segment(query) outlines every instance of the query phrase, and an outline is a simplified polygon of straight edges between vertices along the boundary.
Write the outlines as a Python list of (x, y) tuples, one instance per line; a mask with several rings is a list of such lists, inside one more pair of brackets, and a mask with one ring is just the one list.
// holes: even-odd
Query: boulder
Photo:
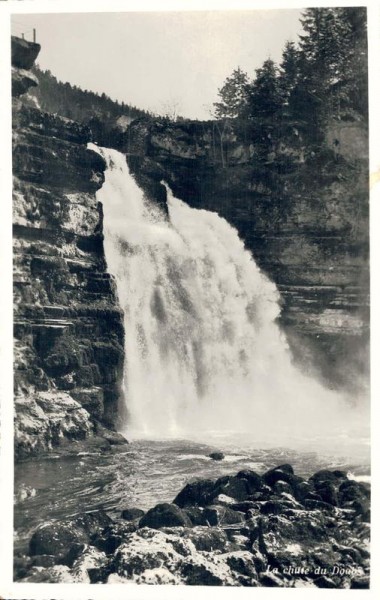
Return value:
[(348, 502), (351, 502), (355, 500), (361, 501), (369, 499), (370, 493), (368, 489), (364, 485), (357, 482), (353, 480), (348, 480), (341, 483), (338, 490), (339, 504), (343, 505)]
[(244, 521), (245, 517), (244, 513), (239, 511), (233, 510), (226, 506), (216, 505), (213, 505), (206, 507), (203, 514), (206, 521), (210, 526), (215, 526), (240, 523)]
[(185, 530), (183, 536), (186, 539), (190, 539), (198, 551), (205, 551), (209, 552), (218, 550), (224, 552), (228, 544), (228, 539), (226, 533), (221, 529), (217, 527), (212, 527), (205, 526), (201, 527), (194, 527), (193, 529)]
[(193, 525), (197, 526), (198, 525), (207, 525), (207, 522), (204, 515), (204, 508), (195, 506), (193, 507), (188, 507), (184, 509), (184, 510), (189, 517)]
[(264, 484), (263, 478), (253, 470), (245, 469), (247, 470), (242, 470), (237, 473), (236, 477), (243, 479), (247, 482), (249, 493), (252, 494), (261, 490)]
[(71, 523), (56, 523), (48, 522), (37, 529), (32, 536), (29, 547), (29, 551), (32, 556), (37, 555), (51, 555), (57, 558), (66, 556), (69, 552), (74, 544), (87, 543), (88, 537), (84, 531), (76, 527)]
[(37, 555), (32, 558), (31, 565), (34, 566), (41, 567), (45, 567), (43, 568), (54, 566), (56, 562), (56, 557), (52, 555)]
[(42, 555), (51, 555), (62, 560), (78, 545), (84, 544), (88, 543), (92, 536), (104, 529), (111, 521), (104, 511), (95, 511), (80, 516), (74, 519), (57, 522), (49, 522), (39, 527), (34, 533), (31, 538), (29, 546), (29, 551), (31, 556)]
[(208, 479), (201, 479), (187, 484), (179, 493), (173, 501), (176, 505), (182, 508), (189, 506), (206, 506), (216, 494), (213, 495), (215, 487), (215, 481)]
[(293, 507), (285, 502), (278, 500), (269, 500), (262, 503), (260, 509), (260, 513), (267, 515), (274, 514), (272, 515), (277, 515), (285, 513), (288, 509)]
[(95, 547), (107, 554), (113, 554), (117, 548), (121, 545), (127, 535), (135, 531), (140, 527), (137, 521), (123, 521), (113, 523), (107, 527), (99, 534), (94, 537), (92, 542)]
[(209, 458), (213, 459), (211, 460), (219, 461), (223, 460), (225, 457), (225, 455), (221, 452), (213, 452), (209, 454)]
[(113, 574), (108, 577), (107, 583), (117, 582), (152, 583), (156, 584), (161, 583), (196, 585), (238, 585), (238, 578), (227, 564), (225, 555), (213, 552), (197, 551), (192, 541), (176, 535), (144, 528), (127, 537), (124, 544), (117, 550), (111, 566)]
[(270, 470), (263, 474), (262, 478), (266, 484), (272, 487), (278, 482), (280, 481), (288, 483), (294, 489), (302, 480), (302, 478), (296, 477), (294, 474), (293, 469), (290, 464), (285, 464), (274, 468)]
[(236, 503), (230, 505), (230, 508), (236, 511), (246, 513), (250, 510), (254, 511), (259, 509), (260, 505), (256, 502), (250, 501), (245, 501)]
[(236, 500), (237, 501), (242, 501), (247, 500), (250, 495), (251, 491), (251, 487), (248, 482), (248, 480), (242, 477), (232, 476), (224, 476), (216, 481), (214, 492), (214, 499), (218, 494), (223, 494)]
[(143, 517), (144, 513), (144, 511), (138, 508), (134, 507), (130, 507), (123, 510), (121, 514), (121, 518), (127, 521), (132, 521), (139, 518)]
[(321, 500), (307, 499), (304, 501), (304, 505), (307, 510), (319, 510), (324, 511), (329, 513), (334, 512), (334, 506), (330, 503), (325, 502)]
[(176, 504), (160, 503), (148, 511), (140, 520), (139, 525), (141, 528), (148, 527), (155, 529), (159, 529), (163, 527), (192, 527), (192, 522), (188, 515), (180, 508)]
[(318, 471), (309, 478), (310, 481), (314, 483), (314, 485), (318, 485), (318, 483), (325, 482), (330, 481), (328, 482), (336, 483), (343, 480), (347, 479), (347, 473), (340, 470), (336, 470), (332, 471), (327, 469), (322, 470)]
[(336, 482), (325, 480), (327, 481), (315, 481), (315, 488), (317, 493), (320, 497), (322, 501), (334, 506), (338, 506), (338, 494)]

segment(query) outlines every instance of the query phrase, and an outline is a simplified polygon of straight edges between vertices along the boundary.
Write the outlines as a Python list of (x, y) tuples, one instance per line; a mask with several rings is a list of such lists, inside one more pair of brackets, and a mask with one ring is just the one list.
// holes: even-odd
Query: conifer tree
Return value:
[(217, 91), (221, 101), (213, 104), (215, 116), (219, 119), (241, 117), (245, 112), (247, 107), (249, 82), (247, 74), (239, 66), (226, 80), (223, 86)]
[(279, 84), (279, 89), (285, 106), (288, 105), (292, 93), (298, 82), (300, 74), (299, 61), (299, 52), (293, 41), (288, 41), (285, 46), (282, 56), (282, 61), (280, 65)]
[(278, 69), (273, 60), (267, 59), (261, 68), (256, 69), (256, 78), (250, 87), (249, 102), (249, 113), (251, 118), (256, 119), (271, 119), (275, 115), (282, 105), (282, 99), (278, 74)]

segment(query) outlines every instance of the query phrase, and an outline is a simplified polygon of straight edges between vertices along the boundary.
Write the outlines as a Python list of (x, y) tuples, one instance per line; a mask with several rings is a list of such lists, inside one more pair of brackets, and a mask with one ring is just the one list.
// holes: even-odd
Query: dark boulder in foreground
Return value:
[(192, 524), (190, 519), (187, 513), (174, 504), (162, 503), (157, 505), (146, 513), (140, 520), (140, 527), (148, 527), (156, 529), (159, 529), (163, 527), (190, 527)]
[(97, 511), (95, 512), (87, 513), (76, 518), (59, 522), (49, 522), (39, 527), (34, 533), (30, 541), (29, 547), (31, 556), (40, 555), (49, 555), (57, 558), (67, 558), (72, 550), (80, 545), (88, 543), (93, 535), (99, 530), (104, 528), (111, 523), (111, 520), (104, 511)]
[(128, 521), (132, 521), (139, 518), (143, 517), (144, 513), (144, 511), (140, 509), (135, 507), (131, 507), (131, 508), (124, 509), (121, 514), (121, 516), (124, 520)]
[(206, 479), (195, 481), (186, 485), (180, 493), (176, 497), (173, 502), (178, 506), (182, 508), (186, 506), (205, 506), (211, 500), (215, 485), (213, 480)]
[(307, 480), (294, 474), (291, 465), (282, 465), (261, 475), (251, 471), (240, 471), (236, 476), (224, 476), (216, 480), (199, 480), (187, 484), (172, 503), (159, 503), (145, 514), (137, 508), (126, 508), (121, 515), (125, 518), (112, 521), (102, 510), (69, 520), (47, 524), (37, 529), (30, 541), (30, 557), (17, 557), (15, 561), (15, 579), (24, 582), (56, 582), (175, 584), (225, 586), (276, 587), (298, 587), (364, 589), (369, 588), (369, 486), (348, 478), (343, 471), (320, 471)]

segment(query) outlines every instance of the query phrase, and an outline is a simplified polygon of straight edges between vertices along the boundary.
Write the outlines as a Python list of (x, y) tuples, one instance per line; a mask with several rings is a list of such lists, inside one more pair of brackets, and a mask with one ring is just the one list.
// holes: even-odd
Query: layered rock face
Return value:
[(13, 83), (13, 210), (14, 214), (15, 378), (16, 411), (15, 432), (16, 456), (23, 457), (52, 447), (67, 439), (82, 439), (92, 434), (98, 422), (112, 427), (116, 422), (123, 364), (123, 335), (122, 314), (117, 302), (115, 283), (107, 272), (103, 249), (102, 208), (95, 198), (95, 192), (103, 184), (105, 165), (101, 156), (86, 148), (91, 133), (88, 129), (59, 116), (41, 112), (21, 96), (35, 80), (29, 71), (38, 53), (40, 46), (12, 37)]
[(240, 235), (260, 266), (279, 287), (283, 303), (281, 321), (294, 355), (303, 368), (320, 376), (330, 385), (358, 392), (366, 380), (368, 336), (368, 136), (365, 123), (358, 121), (331, 121), (324, 142), (320, 144), (304, 139), (296, 126), (286, 125), (277, 144), (252, 138), (238, 123), (192, 122), (164, 123), (140, 119), (132, 122), (124, 139), (130, 167), (140, 186), (162, 203), (163, 188), (159, 181), (167, 180), (175, 195), (193, 207), (216, 211), (238, 229)]

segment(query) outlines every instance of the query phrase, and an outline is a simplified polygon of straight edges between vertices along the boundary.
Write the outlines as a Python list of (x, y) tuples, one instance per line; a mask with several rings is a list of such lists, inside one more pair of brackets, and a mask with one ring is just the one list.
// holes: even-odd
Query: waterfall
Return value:
[(276, 321), (280, 313), (278, 292), (275, 285), (260, 270), (233, 227), (216, 213), (194, 209), (177, 199), (167, 187), (168, 214), (147, 199), (129, 172), (125, 156), (115, 150), (97, 148), (92, 144), (91, 148), (101, 153), (107, 163), (104, 186), (96, 193), (104, 209), (105, 253), (109, 271), (116, 279), (119, 298), (125, 317), (125, 394), (128, 411), (127, 433), (139, 436), (183, 436), (202, 433), (206, 436), (214, 432), (251, 432), (259, 438), (271, 435), (277, 440), (286, 440), (307, 421), (309, 434), (314, 429), (317, 434), (333, 424), (342, 427), (344, 410), (337, 395), (301, 373), (293, 366), (286, 339)]

